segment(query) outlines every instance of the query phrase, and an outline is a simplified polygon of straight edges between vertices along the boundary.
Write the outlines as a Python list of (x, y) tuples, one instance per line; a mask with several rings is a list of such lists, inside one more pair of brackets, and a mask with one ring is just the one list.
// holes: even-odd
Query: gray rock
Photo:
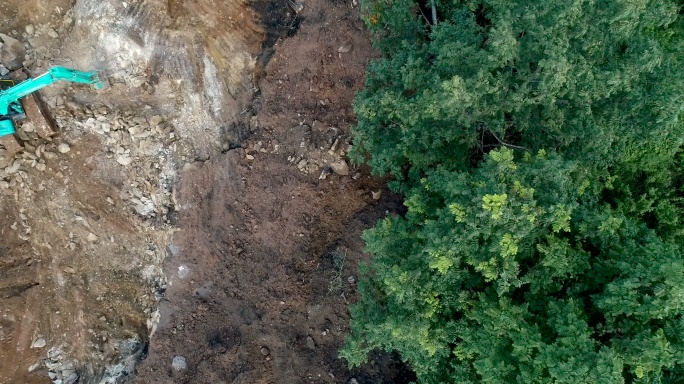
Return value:
[(173, 359), (172, 364), (172, 368), (176, 371), (181, 371), (186, 369), (187, 368), (187, 364), (186, 359), (182, 356), (175, 356)]
[(315, 342), (311, 336), (307, 336), (306, 345), (309, 349), (313, 350), (317, 347), (316, 346)]
[(41, 337), (37, 339), (32, 343), (31, 348), (44, 348), (46, 345), (47, 344), (45, 339)]
[(162, 120), (161, 116), (157, 115), (154, 115), (150, 120), (150, 125), (154, 127), (158, 126), (162, 121)]
[(63, 153), (68, 153), (71, 149), (69, 145), (65, 143), (60, 143), (57, 148), (58, 152)]
[(71, 373), (68, 377), (64, 379), (63, 384), (72, 384), (76, 383), (79, 377), (79, 375), (78, 374), (74, 372), (75, 373)]
[(11, 70), (15, 70), (21, 68), (25, 59), (26, 52), (23, 44), (18, 40), (7, 35), (0, 33), (0, 39), (3, 43), (0, 53), (0, 62), (6, 67)]
[(133, 160), (130, 156), (124, 155), (117, 157), (117, 162), (122, 165), (125, 166), (127, 166), (131, 164)]

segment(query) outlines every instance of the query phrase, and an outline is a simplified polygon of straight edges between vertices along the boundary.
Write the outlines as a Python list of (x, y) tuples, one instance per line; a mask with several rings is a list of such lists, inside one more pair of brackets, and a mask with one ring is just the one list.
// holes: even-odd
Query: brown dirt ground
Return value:
[[(262, 15), (263, 32), (242, 1), (224, 2), (239, 11), (217, 11), (215, 0), (129, 0), (130, 20), (139, 20), (123, 39), (159, 41), (148, 33), (152, 29), (169, 38), (154, 49), (153, 60), (142, 67), (149, 81), (133, 92), (123, 84), (110, 88), (96, 101), (121, 108), (150, 103), (166, 118), (176, 113), (168, 106), (180, 93), (220, 93), (232, 101), (221, 108), (194, 109), (173, 123), (183, 142), (194, 149), (194, 155), (173, 160), (180, 176), (173, 187), (176, 205), (168, 223), (143, 222), (127, 204), (122, 191), (132, 177), (108, 165), (100, 136), (71, 128), (55, 140), (70, 140), (72, 151), (47, 162), (46, 173), (28, 169), (25, 178), (32, 195), (3, 196), (0, 215), (0, 382), (49, 383), (46, 369), (28, 370), (34, 361), (45, 360), (46, 350), (28, 348), (39, 334), (47, 339), (49, 347), (61, 340), (70, 340), (72, 357), (83, 364), (94, 360), (93, 349), (110, 359), (120, 352), (112, 341), (135, 337), (146, 343), (150, 310), (155, 303), (149, 282), (140, 280), (140, 271), (167, 255), (163, 267), (169, 284), (159, 304), (162, 316), (133, 382), (144, 383), (348, 383), (353, 376), (360, 383), (406, 383), (413, 377), (395, 357), (378, 353), (369, 364), (351, 373), (337, 356), (349, 326), (349, 304), (354, 302), (357, 264), (368, 257), (362, 250), (361, 231), (389, 212), (402, 211), (401, 200), (386, 191), (375, 201), (371, 194), (384, 189), (384, 180), (370, 177), (366, 168), (352, 168), (348, 176), (331, 175), (318, 179), (326, 164), (346, 157), (354, 116), (350, 102), (363, 85), (365, 68), (374, 52), (353, 0), (257, 0), (248, 4)], [(33, 0), (25, 2), (0, 1), (1, 30), (19, 29), (28, 23), (61, 22), (61, 10), (81, 6), (81, 13), (97, 12), (97, 1)], [(202, 77), (202, 71), (180, 71), (203, 66), (180, 55), (189, 34), (193, 43), (187, 50), (205, 49), (225, 83), (217, 88), (184, 77)], [(81, 52), (78, 39), (65, 40), (60, 47), (62, 58), (72, 57), (82, 67), (93, 65), (97, 46)], [(266, 39), (253, 78), (245, 75), (242, 61), (230, 59), (232, 50), (255, 56), (256, 37)], [(33, 224), (32, 241), (18, 241), (9, 227)], [(208, 129), (192, 132), (207, 122), (227, 122), (229, 135)], [(170, 362), (178, 355), (187, 358), (187, 370), (173, 372)], [(249, 108), (233, 116), (249, 97), (252, 84), (259, 88)], [(92, 365), (90, 377), (82, 373), (81, 382), (96, 382)], [(69, 36), (90, 36), (82, 25)], [(96, 242), (85, 241), (91, 231), (100, 237)], [(46, 67), (55, 63), (47, 59), (37, 62)]]
[[(305, 174), (287, 160), (289, 156), (311, 158), (310, 154), (328, 148), (337, 136), (345, 141), (354, 118), (351, 103), (354, 95), (362, 86), (365, 67), (373, 52), (357, 8), (352, 8), (350, 3), (315, 0), (307, 3), (295, 22), (301, 22), (296, 36), (275, 42), (273, 56), (263, 72), (260, 96), (254, 101), (261, 109), (250, 139), (243, 147), (186, 168), (181, 177), (180, 198), (185, 207), (178, 215), (179, 231), (173, 240), (179, 251), (164, 263), (170, 282), (162, 308), (162, 322), (150, 344), (149, 357), (139, 366), (137, 383), (347, 383), (353, 376), (361, 383), (402, 383), (411, 377), (402, 365), (388, 356), (376, 356), (373, 363), (353, 373), (336, 356), (349, 327), (349, 303), (354, 301), (354, 279), (359, 261), (366, 259), (359, 234), (387, 212), (400, 210), (400, 200), (386, 193), (380, 201), (374, 201), (370, 192), (383, 189), (383, 181), (370, 177), (364, 168), (358, 180), (334, 175), (319, 181), (319, 173)], [(186, 357), (189, 369), (181, 372), (172, 371), (171, 360), (178, 355)], [(279, 150), (262, 152), (253, 149), (259, 141), (266, 148)], [(191, 271), (184, 279), (178, 275), (179, 267)], [(338, 53), (338, 47), (352, 45), (350, 52)], [(301, 142), (306, 143), (307, 153), (301, 154)], [(338, 273), (342, 257), (345, 265)]]
[[(165, 217), (143, 218), (130, 206), (133, 185), (154, 190), (162, 186), (163, 177), (175, 175), (175, 167), (182, 168), (186, 158), (207, 158), (241, 135), (231, 128), (218, 130), (217, 126), (231, 123), (250, 98), (252, 85), (250, 61), (259, 53), (263, 33), (253, 12), (241, 1), (194, 0), (185, 2), (158, 0), (101, 1), (97, 0), (27, 0), (23, 1), (0, 1), (0, 31), (19, 38), (32, 52), (23, 69), (34, 76), (54, 65), (66, 65), (85, 70), (102, 69), (112, 86), (100, 92), (61, 83), (41, 91), (56, 116), (62, 116), (65, 128), (51, 138), (16, 133), (25, 150), (9, 161), (20, 167), (11, 171), (0, 165), (0, 280), (0, 383), (49, 383), (53, 371), (77, 373), (81, 383), (99, 382), (104, 370), (122, 362), (130, 366), (142, 354), (154, 324), (156, 305), (155, 291), (166, 284), (157, 272), (174, 226)], [(125, 114), (148, 121), (152, 114), (163, 115), (164, 124), (176, 137), (154, 133), (154, 140), (166, 139), (162, 152), (169, 155), (145, 160), (139, 145), (125, 129), (121, 140), (84, 127), (86, 106), (104, 108), (110, 116)], [(127, 147), (135, 160), (126, 167), (115, 160), (116, 146)], [(56, 150), (58, 144), (70, 144), (71, 151), (62, 154)], [(187, 15), (180, 15), (180, 2), (188, 6)], [(59, 33), (57, 38), (45, 33), (48, 27)], [(187, 108), (191, 101), (208, 108)], [(64, 105), (65, 101), (75, 104), (81, 112)], [(36, 28), (33, 34), (24, 29), (29, 23)], [(115, 78), (114, 73), (125, 66), (123, 75)], [(121, 347), (135, 344), (135, 350)], [(130, 80), (141, 79), (135, 87)], [(168, 199), (159, 194), (157, 202)], [(118, 382), (126, 381), (126, 371)], [(60, 97), (62, 106), (54, 105)]]

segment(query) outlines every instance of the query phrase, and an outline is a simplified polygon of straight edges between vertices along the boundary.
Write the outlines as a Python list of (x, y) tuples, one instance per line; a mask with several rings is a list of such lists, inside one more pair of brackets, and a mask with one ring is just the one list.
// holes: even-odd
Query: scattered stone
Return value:
[(61, 371), (62, 377), (69, 377), (76, 372), (75, 371), (74, 369), (64, 369)]
[(17, 126), (15, 134), (21, 139), (19, 140), (21, 140), (25, 142), (30, 141), (31, 139), (24, 131), (22, 128), (18, 127)]
[(0, 53), (0, 62), (6, 67), (11, 70), (16, 70), (22, 67), (25, 59), (25, 49), (23, 43), (16, 39), (4, 34), (0, 33), (0, 41), (1, 39), (3, 44)]
[(359, 384), (358, 380), (354, 378), (351, 378), (351, 379), (348, 384)]
[(87, 236), (87, 241), (92, 242), (94, 242), (98, 240), (98, 236), (91, 232)]
[(337, 138), (336, 138), (334, 142), (331, 146), (328, 152), (329, 152), (329, 154), (333, 155), (335, 151), (336, 151), (340, 141), (339, 137)]
[(317, 347), (316, 346), (315, 342), (311, 336), (307, 336), (306, 343), (307, 348), (313, 350)]
[(5, 65), (0, 64), (0, 76), (5, 76), (9, 74), (10, 70), (4, 66)]
[(372, 196), (373, 200), (379, 200), (381, 198), (382, 194), (382, 190), (378, 190), (377, 192), (375, 191), (371, 191)]
[(304, 4), (302, 0), (300, 0), (293, 2), (289, 2), (293, 9), (297, 14), (301, 12), (304, 8)]
[(35, 32), (35, 27), (31, 24), (25, 26), (25, 30), (28, 35), (33, 35)]
[(319, 180), (325, 180), (332, 172), (331, 168), (329, 167), (325, 167), (319, 176)]
[(270, 354), (270, 350), (266, 347), (261, 347), (260, 351), (263, 356), (268, 356)]
[(354, 276), (349, 276), (348, 281), (351, 285), (355, 284), (356, 281)]
[(341, 161), (334, 162), (330, 164), (330, 167), (334, 173), (341, 176), (345, 176), (349, 175), (349, 167), (345, 160), (339, 160)]
[(0, 162), (0, 168), (3, 168), (9, 165), (13, 158), (14, 158), (15, 154), (24, 149), (23, 148), (12, 135), (7, 135), (0, 138), (0, 145), (4, 147), (6, 151), (3, 154), (4, 160)]
[(65, 384), (75, 384), (78, 380), (79, 377), (77, 373), (73, 372), (65, 379), (64, 379), (62, 383)]
[(341, 45), (338, 49), (338, 52), (341, 53), (346, 53), (351, 51), (352, 47), (352, 43), (350, 42), (345, 42), (345, 43)]
[(182, 356), (175, 356), (173, 359), (172, 364), (172, 368), (176, 371), (181, 371), (186, 369), (187, 368), (187, 364), (186, 359)]
[(181, 279), (183, 279), (187, 277), (189, 273), (189, 269), (188, 267), (184, 265), (180, 265), (178, 268), (178, 274)]
[(23, 131), (28, 133), (33, 132), (35, 131), (35, 127), (33, 123), (31, 122), (26, 122), (22, 125), (22, 129)]
[(66, 104), (67, 108), (69, 109), (73, 112), (82, 112), (82, 109), (80, 105), (73, 101), (67, 101)]
[(41, 337), (42, 338), (38, 338), (32, 343), (31, 348), (43, 348), (45, 347), (47, 343), (45, 339)]
[(133, 160), (130, 156), (124, 155), (117, 157), (117, 162), (122, 165), (125, 166), (127, 166), (131, 164)]
[(65, 143), (60, 143), (57, 148), (58, 152), (62, 153), (63, 154), (68, 153), (71, 149), (69, 145)]
[(159, 125), (162, 121), (162, 120), (161, 116), (157, 115), (154, 115), (150, 120), (150, 125), (153, 127), (155, 127)]
[(54, 29), (50, 28), (48, 31), (48, 35), (53, 38), (55, 38), (59, 37), (59, 35)]
[(255, 158), (254, 156), (250, 155), (246, 155), (246, 159), (249, 160), (254, 160)]

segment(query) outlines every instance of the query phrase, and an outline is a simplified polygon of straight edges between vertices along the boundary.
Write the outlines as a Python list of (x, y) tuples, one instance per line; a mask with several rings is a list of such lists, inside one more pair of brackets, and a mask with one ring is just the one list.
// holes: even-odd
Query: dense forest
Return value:
[(405, 196), (406, 215), (389, 215), (363, 234), (372, 260), (360, 269), (359, 300), (352, 308), (352, 332), (341, 354), (352, 367), (360, 365), (374, 349), (398, 352), (416, 373), (419, 383), (684, 383), (684, 160), (684, 125), (680, 119), (684, 105), (684, 11), (682, 2), (663, 0), (428, 0), (367, 0), (362, 3), (365, 20), (383, 57), (369, 65), (365, 89), (357, 95), (355, 107), (359, 122), (354, 133), (356, 162), (368, 162), (376, 174), (392, 176), (391, 188)]

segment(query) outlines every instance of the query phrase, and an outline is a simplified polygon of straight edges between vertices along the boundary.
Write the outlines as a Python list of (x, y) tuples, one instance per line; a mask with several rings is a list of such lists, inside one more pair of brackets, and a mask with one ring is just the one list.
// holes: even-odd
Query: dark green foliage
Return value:
[(397, 350), (416, 372), (420, 383), (684, 383), (684, 165), (682, 110), (684, 106), (684, 37), (680, 3), (664, 0), (537, 0), (437, 1), (440, 23), (428, 26), (419, 6), (411, 1), (374, 0), (363, 3), (366, 20), (384, 57), (370, 64), (366, 87), (355, 104), (359, 120), (355, 133), (355, 156), (367, 159), (376, 173), (394, 175), (394, 187), (405, 195), (408, 212), (404, 217), (388, 217), (364, 235), (372, 263), (362, 266), (358, 302), (352, 309), (352, 333), (341, 355), (353, 366), (362, 363), (371, 349)]
[(404, 164), (420, 171), (445, 162), (452, 168), (468, 166), (472, 152), (507, 143), (534, 149), (560, 149), (568, 159), (581, 158), (603, 168), (623, 159), (644, 172), (671, 156), (684, 132), (678, 118), (684, 106), (682, 98), (684, 41), (677, 18), (678, 5), (670, 1), (560, 1), (444, 1), (443, 21), (433, 28), (418, 28), (422, 17), (408, 1), (368, 1), (364, 8), (379, 20), (372, 28), (378, 34), (377, 44), (388, 55), (370, 65), (366, 89), (359, 96), (356, 107), (359, 123), (356, 132), (356, 144), (361, 153), (373, 153), (370, 163), (376, 172), (401, 176)]

